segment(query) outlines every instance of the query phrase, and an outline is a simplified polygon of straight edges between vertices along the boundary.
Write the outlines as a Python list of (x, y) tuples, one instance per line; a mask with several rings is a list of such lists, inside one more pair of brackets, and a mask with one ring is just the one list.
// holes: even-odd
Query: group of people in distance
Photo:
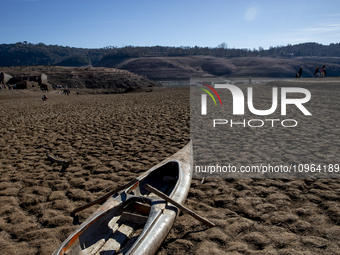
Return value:
[(320, 76), (323, 77), (326, 75), (326, 67), (324, 64), (319, 71), (319, 66), (316, 67), (314, 74), (314, 78), (316, 78)]
[[(326, 73), (326, 65), (324, 65), (320, 68), (322, 69), (319, 69), (319, 66), (317, 66), (314, 72), (314, 78), (321, 77), (325, 77)], [(301, 66), (298, 71), (298, 73), (296, 73), (295, 78), (300, 78), (302, 74), (303, 69)]]

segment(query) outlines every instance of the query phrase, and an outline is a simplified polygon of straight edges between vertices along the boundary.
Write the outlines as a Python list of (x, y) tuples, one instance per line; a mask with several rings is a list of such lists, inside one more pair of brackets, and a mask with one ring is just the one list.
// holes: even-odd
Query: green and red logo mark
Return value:
[[(206, 105), (207, 103), (206, 94), (202, 94), (202, 115), (206, 115)], [(220, 97), (216, 90), (211, 86), (207, 84), (203, 83), (200, 83), (204, 86), (210, 89), (217, 97), (222, 107), (222, 102)], [(213, 100), (215, 104), (216, 107), (217, 105), (216, 101), (214, 97), (210, 91), (204, 88), (198, 87), (200, 89), (206, 92)]]

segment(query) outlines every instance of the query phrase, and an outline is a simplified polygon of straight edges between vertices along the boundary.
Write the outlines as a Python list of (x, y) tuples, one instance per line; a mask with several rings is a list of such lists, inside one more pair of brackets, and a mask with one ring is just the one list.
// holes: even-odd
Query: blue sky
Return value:
[(290, 0), (281, 1), (277, 0), (257, 1), (233, 0), (212, 0), (208, 1), (198, 0), (193, 1), (189, 0), (99, 0), (0, 0), (1, 15), (0, 20), (0, 44), (5, 43), (27, 42), (87, 48), (101, 48), (107, 46), (113, 46), (122, 47), (127, 45), (140, 46), (186, 46), (215, 47), (222, 43), (226, 43), (228, 48), (257, 48), (262, 47), (266, 49), (273, 46), (311, 42), (316, 42), (326, 45), (340, 42), (340, 1)]

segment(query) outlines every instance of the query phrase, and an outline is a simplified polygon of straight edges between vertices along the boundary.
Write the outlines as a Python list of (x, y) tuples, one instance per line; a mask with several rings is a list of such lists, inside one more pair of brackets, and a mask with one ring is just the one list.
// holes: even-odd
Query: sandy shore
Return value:
[[(49, 101), (41, 101), (41, 92), (14, 91), (0, 92), (0, 148), (0, 254), (50, 254), (76, 227), (70, 214), (72, 210), (101, 196), (112, 189), (124, 184), (184, 146), (190, 139), (189, 88), (158, 88), (149, 93), (138, 93), (111, 95), (61, 95), (54, 92), (48, 93)], [(181, 213), (167, 238), (158, 251), (158, 255), (175, 254), (340, 254), (340, 179), (207, 179), (203, 182), (199, 179), (194, 179), (185, 205), (218, 225), (209, 229), (191, 217)], [(313, 90), (323, 97), (339, 98), (339, 84), (325, 87), (320, 83), (314, 85)], [(62, 167), (47, 160), (46, 153), (50, 153), (62, 159), (74, 158), (74, 163), (61, 173)], [(95, 210), (96, 206), (80, 213), (79, 220), (83, 220)], [(325, 123), (323, 129), (334, 128), (334, 123)], [(336, 110), (340, 110), (339, 102), (333, 102)]]

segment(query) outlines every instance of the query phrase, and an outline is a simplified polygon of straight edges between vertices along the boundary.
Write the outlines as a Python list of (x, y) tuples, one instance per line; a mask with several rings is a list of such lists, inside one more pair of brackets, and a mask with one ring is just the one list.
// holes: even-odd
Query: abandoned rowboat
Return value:
[(86, 254), (97, 255), (120, 254), (139, 255), (154, 254), (158, 249), (171, 229), (176, 217), (179, 213), (179, 209), (146, 189), (147, 184), (162, 192), (179, 204), (183, 204), (187, 196), (190, 186), (192, 175), (192, 145), (190, 141), (183, 149), (142, 174), (124, 190), (113, 195), (73, 232), (61, 245), (54, 253), (54, 255)]

